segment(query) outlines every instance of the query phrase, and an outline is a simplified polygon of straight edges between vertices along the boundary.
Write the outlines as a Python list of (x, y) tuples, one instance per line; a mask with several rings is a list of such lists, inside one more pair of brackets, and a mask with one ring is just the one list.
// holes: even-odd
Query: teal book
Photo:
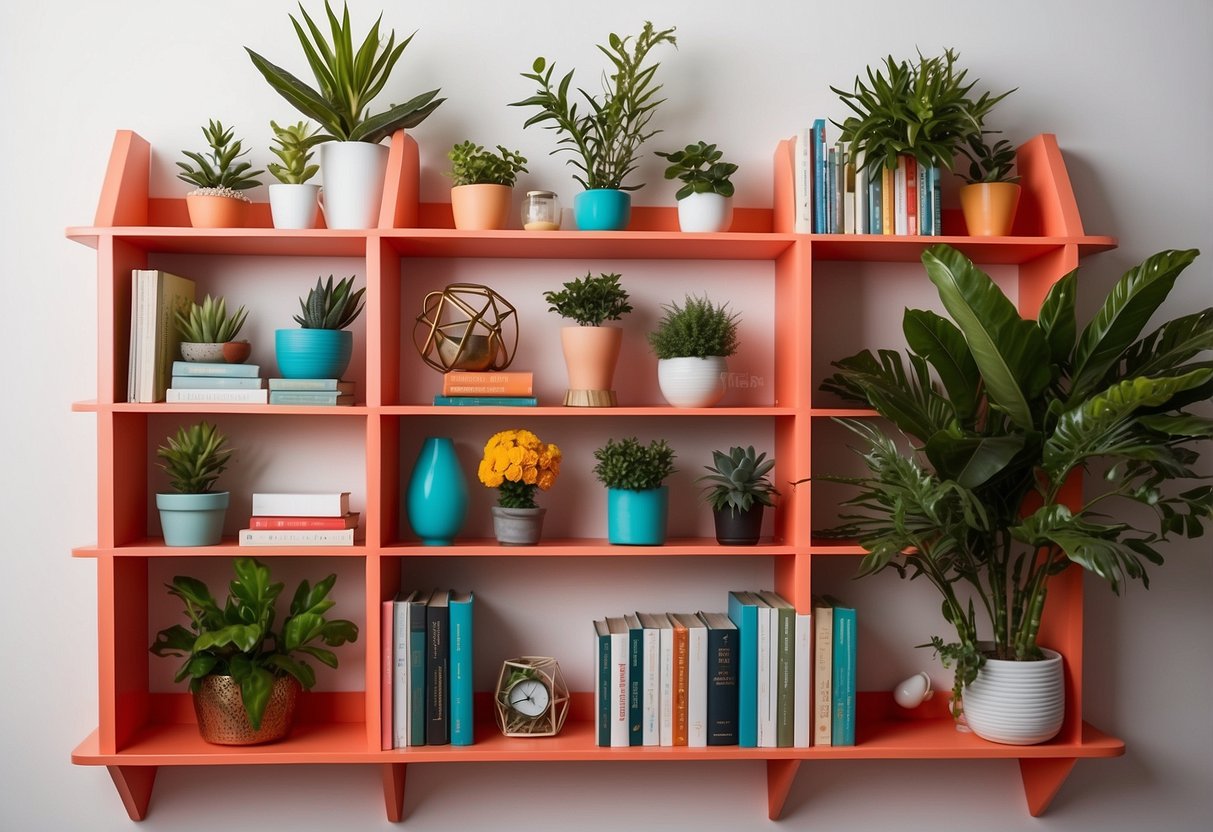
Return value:
[(538, 403), (537, 397), (483, 396), (453, 396), (435, 395), (433, 403), (436, 406), (462, 406), (483, 407), (504, 406), (535, 407)]
[(171, 389), (261, 389), (263, 381), (260, 377), (207, 376), (172, 376), (171, 383)]
[(831, 745), (836, 746), (855, 746), (856, 669), (857, 657), (856, 641), (857, 635), (856, 609), (835, 605), (834, 610), (833, 686), (832, 694)]
[(353, 405), (354, 397), (350, 394), (344, 394), (338, 391), (272, 390), (269, 394), (269, 403), (279, 405), (308, 405), (331, 406), (348, 406)]
[(409, 746), (422, 746), (426, 744), (426, 717), (425, 698), (427, 665), (426, 654), (426, 611), (430, 593), (426, 591), (420, 591), (410, 598), (409, 609), (409, 701), (408, 706), (409, 728)]
[(757, 747), (757, 606), (747, 592), (731, 591), (728, 597), (728, 616), (737, 628), (739, 635), (738, 686), (738, 744), (743, 747)]
[(776, 679), (776, 747), (793, 747), (795, 714), (794, 690), (795, 680), (794, 664), (795, 650), (795, 609), (790, 603), (773, 591), (763, 591), (758, 594), (775, 612), (776, 618), (772, 636), (776, 643), (775, 655), (777, 664)]
[(198, 362), (174, 361), (172, 365), (172, 376), (210, 376), (252, 378), (259, 377), (260, 365), (250, 364), (235, 364), (211, 362)]
[(628, 626), (629, 639), (628, 692), (627, 696), (628, 728), (628, 746), (643, 746), (643, 700), (644, 660), (644, 629), (636, 614), (628, 614), (623, 617)]
[(919, 225), (918, 233), (923, 236), (933, 236), (932, 226), (933, 212), (931, 194), (931, 182), (930, 167), (919, 164), (917, 168), (917, 213)]
[(451, 746), (471, 746), (474, 741), (473, 697), (474, 639), (473, 617), (474, 595), (470, 592), (452, 592), (449, 605), (450, 627), (450, 692)]
[(602, 747), (611, 747), (611, 721), (610, 717), (611, 699), (611, 636), (606, 620), (595, 620), (594, 624), (597, 655), (596, 715), (597, 721), (597, 746)]
[(882, 185), (881, 164), (873, 165), (868, 184), (869, 191), (868, 200), (868, 205), (870, 217), (870, 234), (883, 234), (883, 207), (882, 202), (883, 192)]
[(827, 183), (827, 157), (825, 143), (825, 119), (815, 119), (811, 128), (813, 161), (814, 168), (813, 175), (813, 189), (814, 193), (813, 214), (813, 227), (814, 233), (827, 233), (828, 229), (827, 220), (827, 201), (826, 197)]
[(352, 395), (354, 391), (354, 382), (335, 379), (271, 378), (268, 381), (268, 390), (273, 391), (316, 391), (337, 392)]

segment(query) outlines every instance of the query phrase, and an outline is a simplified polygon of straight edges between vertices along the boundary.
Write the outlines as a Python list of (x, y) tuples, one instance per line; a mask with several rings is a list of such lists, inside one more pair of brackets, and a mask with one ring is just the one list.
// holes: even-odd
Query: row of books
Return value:
[(533, 388), (533, 373), (529, 371), (503, 371), (487, 372), (451, 371), (444, 374), (442, 394), (434, 396), (434, 406), (510, 406), (533, 407), (539, 404)]
[(127, 390), (127, 401), (134, 403), (164, 402), (170, 379), (169, 370), (174, 358), (178, 355), (180, 341), (175, 321), (176, 309), (188, 310), (195, 298), (195, 285), (192, 280), (158, 270), (134, 269), (131, 275), (131, 298)]
[(847, 144), (840, 140), (830, 147), (826, 140), (825, 119), (816, 119), (811, 126), (802, 129), (795, 140), (794, 173), (794, 232), (799, 233), (832, 234), (864, 234), (942, 236), (941, 195), (941, 172), (939, 167), (922, 165), (911, 155), (899, 155), (896, 170), (891, 170), (880, 162), (866, 166), (863, 151), (851, 156)]
[(432, 590), (402, 591), (395, 599), (383, 602), (381, 616), (383, 638), (382, 675), (382, 749), (429, 745), (470, 745), (474, 742), (473, 713), (473, 593), (438, 589)]
[(350, 492), (306, 493), (274, 493), (262, 492), (253, 494), (249, 527), (239, 532), (238, 541), (240, 546), (353, 546), (361, 515), (350, 510)]
[(245, 403), (258, 404), (337, 406), (352, 406), (354, 402), (354, 382), (336, 379), (301, 379), (269, 378), (266, 390), (266, 379), (261, 378), (259, 365), (204, 362), (175, 361), (172, 366), (171, 386), (166, 392), (167, 402)]

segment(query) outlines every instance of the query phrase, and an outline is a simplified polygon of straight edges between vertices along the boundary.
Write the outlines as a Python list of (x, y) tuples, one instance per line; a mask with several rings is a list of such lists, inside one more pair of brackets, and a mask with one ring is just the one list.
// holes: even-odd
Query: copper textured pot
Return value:
[(251, 727), (244, 705), (239, 684), (232, 676), (213, 675), (202, 678), (198, 692), (194, 692), (193, 701), (200, 734), (206, 742), (223, 745), (251, 745), (272, 742), (283, 739), (290, 733), (297, 701), (301, 688), (297, 680), (289, 676), (276, 678), (259, 729)]

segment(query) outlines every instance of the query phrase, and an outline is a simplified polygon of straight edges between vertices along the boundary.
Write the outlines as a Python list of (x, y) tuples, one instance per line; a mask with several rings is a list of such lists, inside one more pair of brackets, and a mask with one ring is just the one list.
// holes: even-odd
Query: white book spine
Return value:
[(870, 233), (868, 197), (868, 181), (869, 171), (863, 167), (865, 156), (864, 151), (857, 151), (855, 161), (855, 234), (866, 234)]
[(408, 696), (410, 688), (409, 671), (409, 601), (396, 601), (394, 605), (393, 626), (394, 633), (392, 701), (393, 748), (403, 748), (409, 745), (410, 722), (408, 707)]
[(773, 641), (772, 636), (771, 617), (772, 609), (760, 605), (757, 609), (758, 634), (757, 659), (757, 706), (758, 712), (757, 725), (758, 747), (769, 748), (777, 747), (776, 740), (775, 711), (775, 685), (772, 671), (776, 669), (772, 654)]
[(170, 388), (166, 392), (166, 401), (170, 403), (223, 403), (264, 404), (268, 403), (268, 390), (260, 389), (192, 389)]
[(811, 646), (813, 637), (810, 614), (797, 614), (795, 618), (794, 665), (795, 678), (794, 683), (794, 728), (793, 747), (810, 747), (812, 728)]
[(894, 234), (899, 235), (908, 235), (907, 190), (906, 176), (907, 172), (905, 157), (899, 157), (894, 177), (894, 185), (895, 189), (894, 196)]
[(642, 745), (647, 746), (658, 746), (660, 738), (659, 713), (660, 673), (659, 663), (660, 643), (660, 633), (658, 629), (646, 627), (643, 632), (643, 670), (644, 674), (642, 692)]
[(797, 136), (795, 148), (794, 191), (795, 208), (794, 217), (794, 233), (812, 233), (811, 213), (812, 197), (812, 181), (810, 147), (811, 137), (811, 129), (806, 126)]
[(238, 541), (240, 546), (352, 546), (354, 541), (354, 530), (257, 530), (245, 529), (240, 531)]
[(155, 341), (156, 287), (155, 272), (148, 270), (138, 270), (136, 274), (139, 288), (139, 302), (140, 306), (138, 355), (139, 359), (136, 398), (138, 402), (147, 403), (154, 402), (154, 359)]
[(674, 656), (673, 641), (674, 632), (672, 627), (664, 627), (659, 630), (660, 674), (660, 705), (659, 724), (660, 746), (665, 747), (673, 747), (674, 713), (674, 705), (675, 699), (673, 687), (674, 668), (673, 663)]
[(628, 698), (628, 671), (630, 662), (629, 651), (629, 633), (611, 633), (611, 659), (612, 681), (610, 687), (612, 699), (610, 719), (611, 731), (611, 747), (629, 747)]
[(257, 516), (328, 517), (342, 517), (349, 513), (349, 491), (338, 493), (254, 493), (252, 499), (252, 515)]
[(689, 631), (688, 706), (688, 747), (707, 747), (707, 627), (691, 627)]

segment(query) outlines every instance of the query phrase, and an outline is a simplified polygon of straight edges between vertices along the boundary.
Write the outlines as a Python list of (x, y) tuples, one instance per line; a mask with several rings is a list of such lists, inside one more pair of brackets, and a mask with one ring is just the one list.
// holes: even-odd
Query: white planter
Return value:
[(281, 229), (310, 229), (316, 227), (318, 218), (320, 186), (312, 184), (288, 184), (281, 183), (268, 185), (270, 206), (274, 227)]
[(713, 193), (697, 193), (678, 200), (677, 205), (680, 229), (685, 232), (723, 232), (728, 230), (732, 221), (732, 198)]
[(692, 408), (709, 407), (717, 403), (725, 394), (725, 382), (724, 375), (727, 369), (726, 359), (720, 355), (706, 358), (684, 357), (658, 360), (658, 381), (662, 394), (669, 404), (675, 407)]
[(321, 204), (327, 228), (359, 229), (375, 227), (378, 222), (389, 150), (386, 146), (361, 142), (327, 142), (320, 145), (321, 171), (324, 186)]
[(963, 695), (963, 709), (967, 724), (978, 736), (993, 742), (1016, 745), (1029, 745), (1044, 742), (1054, 737), (1061, 730), (1065, 713), (1063, 658), (1055, 651), (1044, 649), (1046, 660), (1025, 662), (988, 659), (974, 682), (965, 689)]

